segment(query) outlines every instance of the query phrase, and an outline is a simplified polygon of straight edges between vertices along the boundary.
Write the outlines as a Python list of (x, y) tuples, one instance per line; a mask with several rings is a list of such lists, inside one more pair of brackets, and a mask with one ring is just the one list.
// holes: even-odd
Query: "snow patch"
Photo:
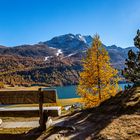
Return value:
[(72, 35), (69, 36), (72, 38), (74, 38), (74, 36)]
[(63, 59), (66, 58), (70, 57), (76, 54), (77, 53), (72, 53), (64, 57), (63, 58)]
[(48, 48), (55, 49), (57, 48), (51, 47)]
[(79, 40), (84, 42), (87, 43), (87, 42), (83, 36), (79, 34), (77, 35), (76, 35)]
[(53, 57), (54, 56), (49, 56), (45, 57), (44, 61), (46, 61)]
[(56, 52), (56, 56), (58, 56), (63, 53), (61, 49), (58, 49), (57, 54)]
[(70, 57), (76, 54), (77, 53), (72, 53), (67, 56), (68, 57)]

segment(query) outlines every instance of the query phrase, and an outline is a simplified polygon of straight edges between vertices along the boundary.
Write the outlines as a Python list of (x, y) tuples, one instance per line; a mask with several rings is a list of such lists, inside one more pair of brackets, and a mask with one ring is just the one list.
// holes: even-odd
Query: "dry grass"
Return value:
[[(49, 103), (50, 104), (44, 104), (44, 106), (62, 106), (71, 105), (75, 103), (80, 102), (81, 103), (82, 102), (82, 98), (71, 98), (69, 99), (57, 99), (57, 104), (53, 104)], [(16, 104), (18, 105), (13, 105), (5, 106), (5, 108), (9, 108), (22, 107), (38, 107), (38, 104)]]
[(82, 98), (71, 98), (69, 99), (58, 99), (58, 104), (61, 104), (62, 106), (71, 105), (78, 102), (82, 102)]
[(2, 117), (0, 118), (4, 121), (2, 122), (24, 122), (35, 121), (39, 121), (39, 117), (26, 117), (28, 118), (24, 117), (15, 117), (17, 118), (13, 117)]
[(19, 134), (26, 133), (32, 129), (33, 128), (0, 128), (0, 134)]
[(140, 116), (138, 115), (133, 114), (129, 115), (123, 115), (118, 118), (115, 119), (107, 126), (100, 132), (100, 135), (102, 135), (102, 137), (107, 138), (117, 139), (121, 138), (122, 139), (135, 140), (139, 140), (140, 138)]
[(140, 109), (140, 88), (134, 89), (131, 89), (124, 92), (120, 92), (115, 96), (109, 99), (104, 102), (99, 106), (98, 107), (80, 111), (81, 112), (76, 112), (68, 116), (65, 123), (65, 126), (72, 126), (76, 129), (74, 132), (70, 130), (65, 131), (64, 127), (62, 132), (62, 130), (57, 130), (55, 127), (49, 136), (48, 135), (48, 140), (52, 135), (56, 136), (60, 134), (60, 132), (63, 137), (63, 139), (72, 139), (72, 140), (81, 138), (84, 139), (96, 139), (96, 140), (100, 139), (105, 140), (105, 139), (120, 140), (140, 140), (140, 113), (139, 115)]
[(13, 91), (18, 90), (38, 90), (40, 88), (46, 88), (43, 86), (34, 86), (28, 87), (18, 86), (12, 87), (8, 85), (3, 86), (6, 88), (0, 89), (1, 90), (5, 90), (3, 91), (8, 90), (15, 90)]

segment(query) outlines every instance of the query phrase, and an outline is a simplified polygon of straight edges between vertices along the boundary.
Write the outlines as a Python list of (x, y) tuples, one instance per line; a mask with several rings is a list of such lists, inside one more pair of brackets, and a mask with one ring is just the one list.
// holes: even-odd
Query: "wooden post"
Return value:
[(40, 120), (39, 121), (40, 127), (42, 131), (45, 130), (46, 130), (46, 124), (44, 112), (43, 107), (43, 103), (44, 101), (43, 92), (41, 91), (41, 87), (39, 90), (39, 114)]

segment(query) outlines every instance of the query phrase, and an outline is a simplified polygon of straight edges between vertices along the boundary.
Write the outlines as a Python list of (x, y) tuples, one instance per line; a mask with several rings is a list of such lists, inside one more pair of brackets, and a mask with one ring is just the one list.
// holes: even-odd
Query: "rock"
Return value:
[(46, 123), (46, 129), (50, 127), (51, 125), (52, 127), (52, 121), (51, 117), (48, 117), (48, 119)]
[(0, 126), (2, 124), (2, 120), (0, 118)]
[(70, 110), (72, 106), (70, 105), (68, 105), (63, 108), (67, 111)]

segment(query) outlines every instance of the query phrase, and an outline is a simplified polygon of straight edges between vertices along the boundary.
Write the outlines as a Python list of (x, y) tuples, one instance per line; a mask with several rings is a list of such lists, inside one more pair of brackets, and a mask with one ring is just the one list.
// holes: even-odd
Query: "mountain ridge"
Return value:
[[(46, 58), (57, 56), (60, 54), (64, 57), (67, 57), (72, 56), (76, 54), (80, 55), (79, 54), (83, 55), (86, 50), (91, 46), (93, 38), (89, 35), (85, 35), (77, 34), (75, 35), (70, 33), (68, 34), (62, 35), (54, 37), (51, 39), (47, 41), (41, 42), (36, 43), (38, 44), (30, 45), (22, 45), (11, 47), (7, 47), (0, 45), (0, 55), (18, 55), (24, 57), (48, 57)], [(121, 61), (119, 60), (124, 61), (127, 57), (127, 53), (129, 49), (131, 49), (135, 52), (138, 50), (134, 47), (129, 47), (125, 48), (119, 47), (115, 45), (107, 46), (103, 44), (103, 45), (109, 53), (109, 54), (111, 58), (112, 62)], [(115, 54), (117, 57), (114, 58)]]
[[(48, 41), (42, 42), (32, 45), (23, 45), (12, 47), (0, 47), (0, 72), (1, 78), (0, 76), (0, 81), (6, 84), (15, 85), (25, 85), (27, 86), (35, 84), (42, 84), (47, 86), (62, 85), (66, 85), (77, 84), (78, 82), (79, 73), (82, 69), (81, 60), (86, 55), (86, 51), (90, 46), (92, 42), (92, 36), (83, 36), (79, 34), (74, 35), (72, 34), (67, 34), (65, 35), (55, 37)], [(125, 60), (127, 57), (128, 50), (131, 49), (136, 52), (138, 50), (134, 47), (125, 48), (117, 47), (116, 45), (108, 46), (104, 45), (109, 54), (111, 61), (112, 66), (119, 70), (123, 69), (125, 64)]]

